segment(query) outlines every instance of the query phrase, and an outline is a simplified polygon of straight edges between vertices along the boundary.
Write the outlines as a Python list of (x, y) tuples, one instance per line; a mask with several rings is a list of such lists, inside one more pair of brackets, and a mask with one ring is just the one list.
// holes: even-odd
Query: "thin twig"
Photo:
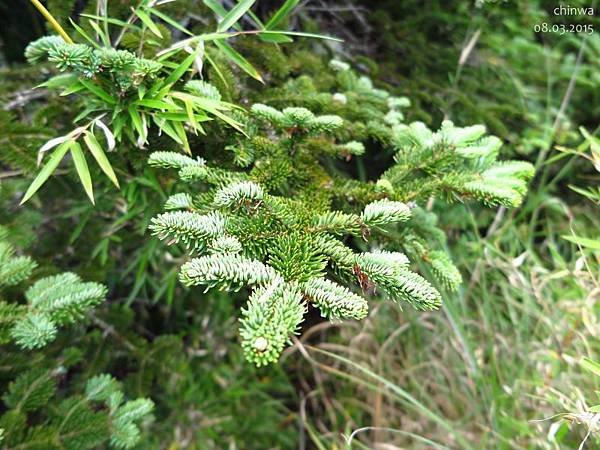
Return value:
[(39, 0), (30, 0), (31, 2), (57, 32), (67, 43), (71, 44), (75, 43), (73, 41), (60, 24), (50, 13), (40, 2)]
[(48, 94), (48, 90), (38, 89), (33, 90), (29, 89), (27, 90), (18, 92), (14, 95), (14, 99), (7, 103), (3, 105), (3, 111), (9, 111), (13, 109), (18, 108), (28, 103), (33, 100), (46, 97)]

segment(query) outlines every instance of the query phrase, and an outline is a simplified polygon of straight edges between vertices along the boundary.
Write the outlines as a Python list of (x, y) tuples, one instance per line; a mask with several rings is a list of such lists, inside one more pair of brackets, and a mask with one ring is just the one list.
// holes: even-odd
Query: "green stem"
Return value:
[(67, 43), (71, 44), (75, 43), (73, 41), (58, 22), (51, 14), (42, 4), (39, 0), (31, 0), (31, 2), (57, 32)]

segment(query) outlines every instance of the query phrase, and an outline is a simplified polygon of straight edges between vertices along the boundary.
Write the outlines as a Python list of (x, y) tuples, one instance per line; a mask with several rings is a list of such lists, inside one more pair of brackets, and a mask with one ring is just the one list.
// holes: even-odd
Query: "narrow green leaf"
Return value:
[(83, 85), (78, 81), (80, 80), (77, 80), (74, 82), (59, 94), (61, 96), (67, 96), (85, 89)]
[(299, 0), (287, 0), (275, 13), (269, 20), (265, 26), (265, 29), (270, 30), (276, 27), (282, 23), (290, 14), (292, 12), (299, 2)]
[(105, 22), (122, 27), (135, 29), (139, 30), (139, 27), (130, 23), (117, 19), (109, 17), (105, 17), (86, 13), (82, 13), (81, 16), (84, 17)]
[(124, 114), (117, 114), (113, 119), (111, 123), (111, 130), (113, 134), (114, 139), (120, 141), (122, 133), (122, 131), (125, 125), (127, 116)]
[(589, 408), (589, 411), (595, 413), (600, 413), (600, 404), (598, 405), (596, 405)]
[(110, 47), (111, 45), (110, 39), (100, 28), (96, 21), (89, 19), (89, 22), (92, 27), (100, 38), (102, 42), (105, 47)]
[(209, 52), (205, 52), (205, 57), (206, 59), (213, 68), (215, 71), (217, 75), (226, 88), (230, 87), (229, 86), (229, 85), (221, 70), (213, 59), (210, 57)]
[(182, 62), (169, 76), (163, 84), (167, 86), (173, 84), (178, 81), (191, 66), (199, 53), (202, 47), (197, 47), (195, 51), (187, 57)]
[(204, 97), (202, 97), (183, 92), (178, 91), (174, 91), (170, 93), (170, 97), (185, 101), (190, 101), (204, 109), (208, 111), (217, 110), (222, 110), (227, 111), (233, 109), (236, 105), (218, 100), (215, 100)]
[[(219, 23), (227, 14), (227, 10), (223, 7), (219, 1), (215, 0), (203, 0), (203, 3), (217, 15)], [(232, 26), (235, 30), (241, 31), (241, 27), (237, 23)]]
[(81, 36), (85, 39), (93, 46), (97, 48), (101, 48), (99, 44), (94, 40), (76, 23), (70, 18), (69, 19), (69, 20), (71, 24)]
[(151, 32), (157, 36), (162, 39), (162, 35), (158, 27), (154, 23), (149, 15), (142, 9), (138, 9), (134, 10), (132, 7), (134, 14), (138, 16), (142, 22), (146, 25)]
[(99, 110), (97, 107), (96, 107), (91, 106), (86, 108), (77, 115), (73, 120), (74, 124), (80, 121), (90, 115), (90, 114)]
[(214, 114), (222, 120), (227, 123), (231, 126), (236, 129), (247, 137), (248, 137), (243, 128), (243, 125), (230, 117), (224, 114), (219, 111), (213, 111), (213, 115)]
[(232, 62), (239, 67), (249, 75), (264, 84), (264, 82), (261, 76), (257, 70), (240, 54), (235, 50), (226, 42), (217, 40), (215, 44), (229, 59)]
[(299, 32), (280, 30), (262, 30), (257, 34), (262, 35), (280, 35), (293, 36), (313, 38), (328, 40), (339, 42), (343, 42), (343, 39), (335, 37), (313, 33)]
[(67, 141), (58, 146), (54, 151), (47, 162), (30, 185), (20, 203), (22, 205), (32, 197), (47, 180), (57, 167), (67, 152), (72, 141)]
[(255, 2), (257, 0), (242, 0), (227, 13), (223, 18), (219, 24), (217, 28), (219, 32), (228, 30), (231, 27), (246, 13)]
[(178, 106), (161, 100), (146, 99), (135, 101), (135, 104), (141, 106), (154, 109), (165, 110), (178, 110), (182, 109)]
[(184, 149), (187, 154), (191, 155), (191, 151), (185, 130), (182, 123), (180, 122), (171, 122), (172, 126), (175, 131), (179, 137), (183, 144)]
[(84, 79), (80, 79), (79, 81), (84, 87), (110, 105), (117, 105), (117, 99), (108, 94), (105, 90), (89, 81)]
[(147, 8), (147, 11), (153, 15), (154, 15), (173, 27), (174, 28), (188, 35), (193, 36), (193, 33), (192, 33), (173, 19), (165, 14), (159, 11), (154, 8)]
[(600, 140), (594, 136), (589, 133), (584, 127), (580, 127), (579, 129), (582, 134), (586, 140), (591, 144), (592, 150), (596, 152), (600, 152)]
[(180, 41), (174, 44), (170, 47), (158, 53), (158, 61), (162, 62), (172, 56), (173, 54), (182, 49), (196, 44), (200, 42), (206, 42), (220, 40), (225, 40), (235, 36), (239, 35), (239, 32), (228, 33), (222, 32), (217, 32), (213, 33), (208, 33), (188, 38)]
[(600, 250), (600, 240), (587, 238), (576, 236), (563, 235), (562, 238), (574, 243), (583, 247), (590, 248), (594, 250)]
[(92, 155), (98, 164), (101, 169), (107, 176), (116, 187), (120, 188), (118, 180), (112, 167), (105, 153), (97, 140), (93, 134), (89, 132), (86, 132), (83, 138), (86, 145)]
[(62, 74), (54, 76), (45, 82), (40, 84), (36, 86), (36, 88), (45, 87), (53, 89), (70, 86), (74, 83), (78, 83), (78, 77), (73, 74)]
[(230, 104), (225, 102), (217, 101), (184, 93), (180, 92), (173, 92), (171, 95), (184, 101), (191, 101), (201, 109), (210, 113), (216, 116), (231, 126), (247, 136), (243, 129), (243, 127), (241, 123), (222, 113), (221, 111), (231, 110), (235, 105)]
[[(186, 122), (190, 119), (186, 113), (176, 113), (162, 112), (157, 114), (161, 118), (170, 121)], [(202, 122), (211, 121), (212, 119), (205, 115), (201, 115), (196, 113), (194, 116), (196, 122)]]
[[(162, 131), (177, 143), (183, 146), (183, 142), (178, 135), (171, 125), (171, 122), (161, 118), (157, 117), (153, 117), (153, 120), (158, 127)], [(185, 115), (185, 120), (187, 120), (187, 115)]]
[(293, 39), (283, 34), (267, 34), (263, 33), (259, 35), (259, 39), (264, 42), (280, 44), (278, 43), (289, 43), (293, 42)]
[(597, 376), (600, 376), (600, 363), (590, 359), (591, 358), (584, 357), (580, 363), (582, 367), (591, 372)]
[(93, 192), (93, 188), (88, 166), (80, 144), (78, 142), (72, 141), (70, 147), (72, 158), (77, 172), (83, 187), (86, 193), (90, 199), (93, 205), (95, 204)]
[(572, 185), (568, 185), (569, 188), (583, 196), (592, 201), (599, 202), (600, 200), (600, 188), (597, 193), (591, 190), (589, 191)]
[(248, 10), (247, 13), (249, 17), (253, 20), (260, 29), (264, 28), (264, 24), (262, 22), (256, 14), (250, 10)]
[(221, 4), (221, 3), (215, 0), (203, 0), (203, 3), (219, 16), (220, 20), (221, 19), (227, 15), (227, 11)]
[(139, 113), (135, 107), (132, 103), (128, 108), (128, 112), (134, 126), (141, 140), (146, 141), (147, 134), (147, 130), (141, 117)]
[(195, 119), (194, 114), (193, 106), (192, 102), (188, 101), (184, 101), (185, 109), (190, 123), (196, 135), (199, 125)]
[(172, 86), (173, 85), (165, 85), (165, 86), (161, 88), (158, 92), (155, 97), (158, 99), (161, 99), (171, 92)]

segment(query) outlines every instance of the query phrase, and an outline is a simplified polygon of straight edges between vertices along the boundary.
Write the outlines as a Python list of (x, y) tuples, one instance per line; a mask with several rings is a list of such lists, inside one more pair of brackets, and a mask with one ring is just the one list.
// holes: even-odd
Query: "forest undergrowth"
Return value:
[(21, 9), (1, 5), (0, 112), (0, 449), (164, 448), (169, 449), (594, 449), (600, 442), (599, 306), (600, 38), (594, 33), (543, 33), (540, 23), (600, 27), (594, 14), (556, 15), (551, 2), (426, 1), (256, 1), (51, 0), (24, 2)]

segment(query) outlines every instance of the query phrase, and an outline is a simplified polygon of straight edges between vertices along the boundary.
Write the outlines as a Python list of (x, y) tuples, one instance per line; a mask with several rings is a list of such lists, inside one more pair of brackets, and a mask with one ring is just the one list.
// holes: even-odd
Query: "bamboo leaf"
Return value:
[(226, 42), (217, 40), (215, 44), (230, 60), (232, 62), (239, 67), (249, 75), (264, 84), (264, 82), (261, 76), (257, 70), (240, 54), (235, 50)]
[(278, 44), (281, 43), (289, 43), (293, 42), (293, 39), (283, 34), (278, 34), (280, 33), (274, 34), (270, 34), (261, 33), (263, 34), (259, 34), (259, 39), (263, 41), (263, 42), (274, 43)]
[(87, 117), (89, 115), (94, 112), (96, 112), (99, 110), (98, 108), (93, 106), (89, 106), (80, 112), (73, 120), (74, 123), (76, 123)]
[(77, 80), (74, 82), (58, 95), (62, 96), (67, 96), (85, 89), (83, 85), (78, 81), (80, 80)]
[(36, 86), (36, 88), (47, 87), (51, 89), (55, 89), (61, 87), (65, 87), (70, 86), (74, 83), (78, 83), (78, 78), (75, 74), (71, 74), (67, 73), (68, 74), (62, 74), (54, 76), (45, 82), (40, 84)]
[[(219, 22), (227, 15), (227, 10), (223, 7), (219, 1), (213, 0), (205, 0), (202, 2), (217, 15)], [(235, 30), (241, 31), (241, 27), (237, 23), (232, 26)]]
[(134, 126), (137, 132), (140, 139), (145, 142), (147, 135), (147, 130), (139, 113), (135, 107), (132, 103), (128, 108), (128, 112)]
[[(186, 122), (190, 119), (186, 113), (175, 113), (165, 112), (163, 113), (159, 113), (159, 117), (166, 120), (171, 121)], [(202, 122), (211, 121), (212, 119), (205, 115), (201, 115), (196, 113), (194, 116), (196, 122)]]
[[(153, 116), (153, 120), (158, 127), (162, 131), (166, 134), (177, 143), (180, 145), (184, 145), (183, 142), (170, 124), (172, 123), (161, 117), (161, 119)], [(187, 115), (185, 115), (185, 120), (187, 120)]]
[(206, 52), (205, 55), (206, 60), (209, 62), (215, 71), (215, 72), (219, 78), (226, 88), (229, 88), (229, 85), (221, 70), (212, 58), (210, 57), (209, 52)]
[(135, 104), (141, 106), (154, 109), (165, 110), (178, 110), (182, 109), (178, 106), (161, 100), (148, 99), (144, 99), (135, 102)]
[(89, 22), (92, 27), (100, 38), (102, 42), (105, 47), (111, 47), (110, 38), (101, 30), (96, 21), (90, 19)]
[(93, 192), (93, 188), (92, 184), (91, 177), (87, 163), (81, 147), (79, 143), (74, 141), (71, 141), (70, 149), (73, 161), (77, 172), (83, 187), (86, 193), (90, 199), (93, 205), (95, 204)]
[(242, 0), (227, 13), (223, 18), (219, 24), (217, 28), (219, 32), (228, 30), (231, 27), (246, 13), (255, 2), (257, 0)]
[(92, 133), (86, 132), (83, 138), (86, 145), (92, 155), (98, 164), (101, 169), (107, 176), (116, 187), (120, 188), (118, 180), (112, 167), (105, 153), (99, 143), (95, 137)]
[(250, 10), (248, 10), (247, 13), (249, 17), (253, 20), (260, 29), (264, 28), (264, 24), (262, 22), (256, 14)]
[(82, 78), (79, 81), (84, 87), (107, 103), (111, 105), (116, 105), (118, 101), (103, 89), (89, 81)]
[(164, 84), (166, 86), (173, 84), (179, 80), (190, 67), (193, 63), (201, 48), (197, 47), (195, 51), (187, 57), (182, 62), (169, 76), (165, 81)]
[(590, 359), (591, 358), (584, 357), (580, 363), (582, 367), (598, 376), (600, 376), (600, 363)]
[(262, 30), (257, 33), (260, 35), (280, 35), (293, 36), (313, 38), (328, 40), (339, 42), (343, 42), (343, 39), (326, 35), (317, 34), (315, 33), (299, 32), (280, 30)]
[(96, 41), (91, 38), (81, 27), (70, 18), (69, 19), (69, 20), (71, 24), (80, 35), (85, 39), (93, 46), (97, 48), (101, 48)]
[(185, 130), (182, 123), (180, 122), (171, 122), (172, 126), (176, 133), (179, 137), (183, 144), (184, 149), (187, 154), (191, 155), (191, 151)]
[(162, 39), (163, 37), (158, 27), (154, 23), (149, 15), (142, 9), (138, 9), (134, 10), (132, 7), (134, 14), (138, 16), (142, 22), (146, 25), (151, 32), (157, 36)]
[(147, 11), (153, 15), (154, 15), (173, 27), (174, 28), (188, 35), (193, 36), (193, 33), (192, 33), (173, 19), (165, 14), (159, 11), (154, 8), (148, 8)]
[(109, 17), (105, 17), (86, 13), (82, 13), (81, 16), (91, 19), (98, 20), (102, 22), (105, 22), (122, 27), (135, 29), (139, 30), (139, 27), (127, 22), (117, 19)]
[[(99, 126), (102, 130), (106, 138), (109, 147), (108, 150), (110, 151), (114, 150), (115, 146), (116, 146), (115, 137), (112, 132), (102, 121), (98, 119), (94, 123)], [(117, 123), (116, 119), (114, 123)]]
[(182, 49), (201, 42), (206, 42), (220, 40), (225, 40), (229, 38), (233, 37), (239, 34), (238, 32), (231, 33), (219, 32), (213, 33), (208, 33), (188, 38), (180, 41), (174, 44), (168, 48), (160, 51), (157, 55), (158, 57), (158, 61), (161, 62), (170, 57), (174, 53)]
[(59, 137), (48, 140), (38, 151), (38, 154), (41, 156), (47, 151), (69, 140), (71, 138), (67, 135)]
[(567, 240), (578, 245), (595, 250), (600, 250), (600, 240), (587, 238), (576, 236), (563, 235), (562, 237)]
[(47, 180), (57, 167), (67, 152), (71, 141), (68, 141), (61, 144), (52, 154), (47, 162), (43, 167), (31, 184), (27, 190), (20, 203), (22, 205), (32, 197)]
[(227, 15), (227, 11), (221, 4), (221, 3), (215, 0), (203, 0), (203, 3), (219, 16), (220, 20), (221, 19)]
[(270, 30), (276, 27), (282, 23), (290, 14), (292, 12), (299, 2), (299, 0), (287, 0), (275, 13), (267, 23), (265, 26), (265, 29)]
[(185, 109), (190, 123), (196, 135), (199, 125), (195, 119), (194, 114), (193, 106), (192, 102), (188, 101), (184, 101)]

